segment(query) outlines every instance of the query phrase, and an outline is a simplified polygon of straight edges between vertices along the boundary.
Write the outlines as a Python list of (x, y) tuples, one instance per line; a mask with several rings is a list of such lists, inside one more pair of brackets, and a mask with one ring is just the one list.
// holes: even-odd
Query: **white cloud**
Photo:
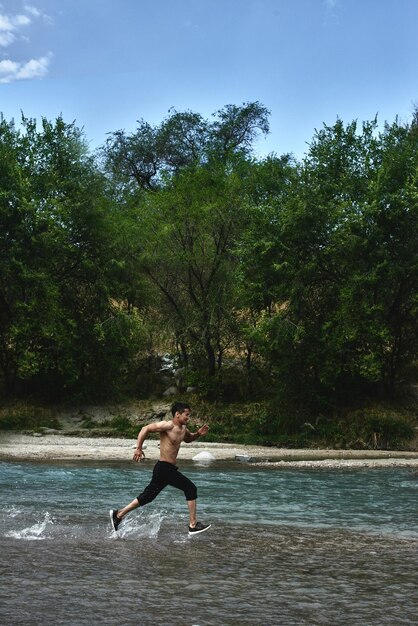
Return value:
[(20, 80), (24, 80), (42, 78), (47, 74), (52, 55), (50, 52), (48, 55), (37, 59), (32, 59), (26, 63), (21, 63), (7, 59), (0, 62), (0, 84), (10, 83)]
[(0, 34), (1, 40), (0, 45), (7, 46), (14, 42), (18, 33), (19, 35), (21, 30), (31, 25), (34, 18), (43, 18), (48, 19), (48, 15), (43, 15), (37, 8), (31, 5), (25, 5), (24, 8), (25, 13), (21, 13), (12, 15), (7, 15), (3, 13), (0, 13)]
[(37, 8), (32, 5), (26, 4), (24, 6), (25, 17), (30, 16), (30, 18), (38, 19), (42, 20), (46, 23), (48, 24), (52, 24), (53, 22), (52, 18), (48, 15), (49, 14), (44, 13)]
[(35, 7), (31, 5), (25, 5), (24, 8), (25, 11), (35, 17), (39, 17), (41, 16), (41, 12)]
[[(29, 38), (24, 34), (24, 30), (32, 24), (33, 20), (42, 18), (47, 19), (48, 16), (44, 15), (33, 5), (28, 4), (24, 6), (24, 13), (8, 14), (0, 13), (0, 47), (9, 47), (18, 40), (28, 43), (30, 42)], [(52, 55), (50, 52), (48, 55), (21, 62), (10, 59), (3, 59), (0, 63), (0, 83), (8, 83), (20, 80), (24, 80), (42, 78), (47, 74)]]
[(13, 27), (12, 23), (8, 17), (6, 15), (0, 14), (0, 30), (8, 30), (13, 29)]
[(18, 33), (20, 29), (30, 25), (31, 19), (26, 15), (20, 14), (11, 16), (0, 14), (0, 46), (6, 47), (12, 44), (16, 39), (16, 33)]
[(0, 14), (0, 32), (3, 33), (7, 33), (12, 31), (16, 28), (15, 27), (9, 17), (5, 15)]
[(29, 25), (31, 23), (31, 19), (26, 15), (18, 14), (20, 15), (16, 15), (13, 19), (13, 21), (16, 26), (16, 27)]
[(0, 46), (7, 47), (12, 44), (15, 40), (16, 38), (14, 34), (12, 32), (8, 31), (2, 31), (0, 28)]
[(9, 60), (2, 60), (4, 61), (0, 61), (0, 75), (5, 73), (6, 74), (13, 73), (17, 71), (19, 64), (16, 62)]

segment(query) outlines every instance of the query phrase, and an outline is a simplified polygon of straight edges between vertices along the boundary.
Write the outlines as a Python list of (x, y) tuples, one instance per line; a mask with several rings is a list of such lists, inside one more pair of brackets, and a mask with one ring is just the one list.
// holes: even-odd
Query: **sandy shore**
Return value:
[[(349, 467), (380, 467), (397, 466), (418, 467), (418, 452), (357, 450), (301, 449), (285, 449), (217, 443), (209, 443), (202, 441), (182, 445), (178, 459), (190, 460), (202, 452), (210, 454), (216, 460), (233, 460), (237, 462), (253, 462), (276, 467), (306, 467), (310, 468)], [(7, 460), (92, 460), (103, 461), (107, 460), (130, 461), (134, 452), (135, 440), (111, 438), (95, 438), (54, 435), (33, 436), (7, 432), (1, 432), (0, 437), (0, 459)], [(156, 440), (147, 440), (145, 454), (148, 459), (158, 460), (159, 450)]]

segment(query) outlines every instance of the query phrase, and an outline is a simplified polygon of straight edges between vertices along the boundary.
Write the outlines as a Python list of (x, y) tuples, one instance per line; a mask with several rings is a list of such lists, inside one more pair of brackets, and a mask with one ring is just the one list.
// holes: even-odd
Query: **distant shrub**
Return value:
[(407, 441), (413, 438), (414, 434), (414, 430), (411, 424), (404, 419), (387, 413), (378, 414), (373, 412), (370, 414), (366, 414), (364, 418), (363, 428), (362, 429), (364, 437), (372, 448), (383, 449), (396, 448), (401, 446)]
[(358, 410), (326, 418), (322, 417), (317, 418), (310, 426), (309, 438), (325, 444), (331, 445), (336, 448), (361, 449), (394, 449), (401, 448), (414, 437), (414, 429), (411, 421), (403, 416), (379, 407)]
[(91, 417), (87, 416), (86, 418), (85, 416), (80, 424), (80, 428), (85, 429), (91, 429), (96, 428), (97, 424), (95, 422)]
[(134, 426), (128, 417), (120, 415), (111, 418), (108, 422), (108, 426), (119, 434), (125, 437), (134, 438), (138, 435), (138, 426)]
[(51, 409), (33, 406), (23, 405), (18, 405), (11, 407), (6, 407), (0, 410), (0, 430), (37, 430), (43, 427), (48, 428), (60, 429), (61, 427), (58, 419)]

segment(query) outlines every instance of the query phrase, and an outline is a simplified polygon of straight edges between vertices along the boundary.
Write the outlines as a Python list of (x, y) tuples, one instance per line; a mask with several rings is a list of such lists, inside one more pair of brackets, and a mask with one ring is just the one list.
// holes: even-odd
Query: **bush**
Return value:
[(60, 429), (61, 425), (52, 410), (34, 406), (18, 405), (19, 406), (7, 407), (0, 411), (0, 430), (38, 430), (42, 428), (49, 428)]
[(414, 430), (411, 420), (404, 416), (380, 407), (362, 409), (326, 418), (321, 416), (310, 422), (305, 424), (303, 429), (308, 435), (310, 440), (325, 445), (330, 445), (336, 448), (361, 449), (398, 449), (404, 447), (406, 443), (414, 437)]
[(107, 422), (107, 425), (118, 434), (128, 438), (136, 438), (138, 433), (139, 427), (131, 422), (128, 417), (119, 415), (114, 417)]
[(414, 435), (414, 430), (411, 424), (404, 419), (387, 413), (379, 414), (374, 412), (368, 415), (365, 415), (363, 427), (364, 438), (372, 448), (381, 449), (397, 448), (403, 445), (408, 441), (412, 439)]

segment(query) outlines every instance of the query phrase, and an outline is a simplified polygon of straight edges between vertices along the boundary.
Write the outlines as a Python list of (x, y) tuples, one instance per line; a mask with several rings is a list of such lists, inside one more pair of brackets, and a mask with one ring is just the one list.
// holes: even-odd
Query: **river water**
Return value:
[(418, 612), (418, 517), (417, 513), (418, 475), (409, 469), (343, 470), (298, 470), (216, 462), (208, 465), (184, 462), (179, 468), (197, 484), (199, 520), (213, 525), (208, 532), (189, 538), (187, 534), (187, 510), (183, 494), (169, 487), (152, 503), (126, 518), (117, 535), (110, 528), (108, 509), (130, 502), (148, 481), (154, 463), (147, 461), (140, 465), (108, 462), (16, 463), (0, 462), (0, 554), (1, 561), (0, 624), (89, 625), (233, 626), (237, 625), (332, 626), (416, 625)]

